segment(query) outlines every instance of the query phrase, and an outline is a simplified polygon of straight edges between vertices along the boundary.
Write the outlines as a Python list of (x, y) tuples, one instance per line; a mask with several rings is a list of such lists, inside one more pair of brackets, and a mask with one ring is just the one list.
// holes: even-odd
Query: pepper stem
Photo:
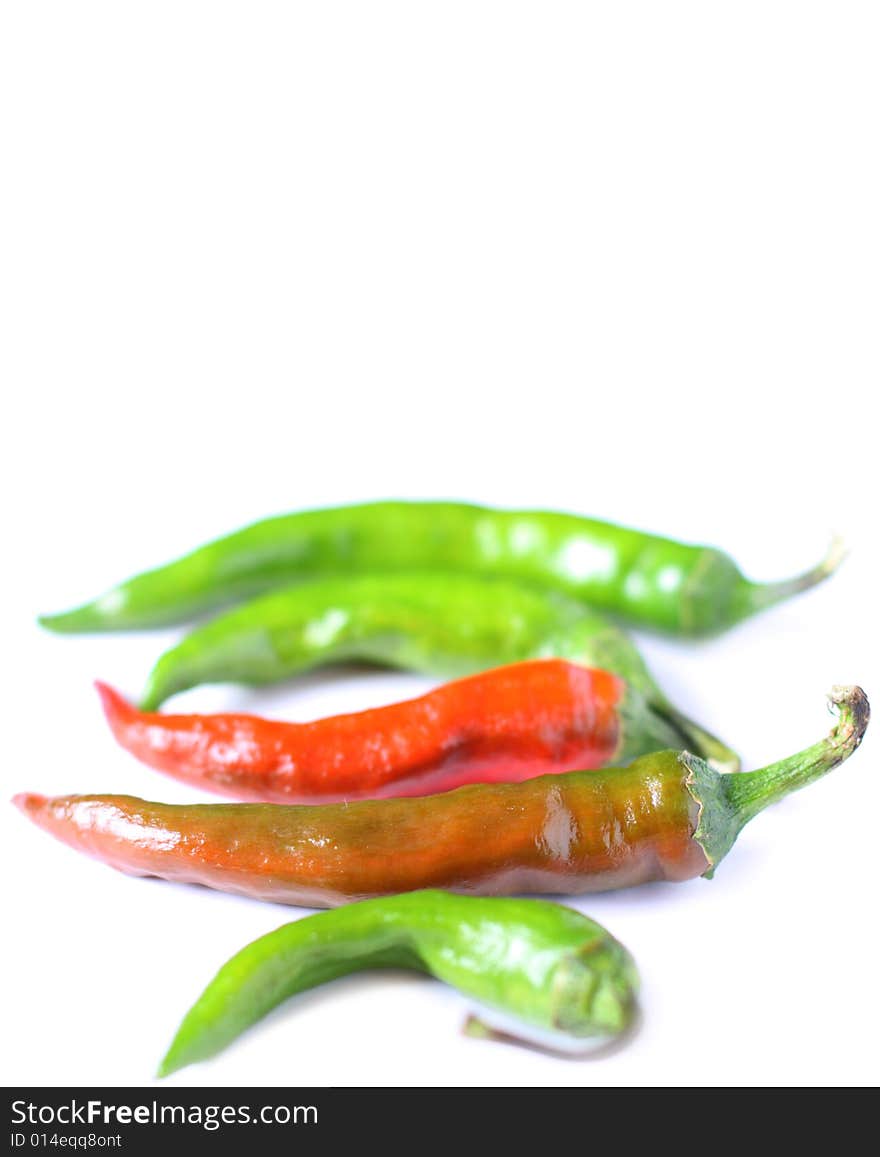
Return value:
[(697, 826), (693, 836), (706, 856), (707, 866), (703, 876), (711, 877), (719, 863), (731, 849), (743, 827), (766, 807), (819, 778), (847, 759), (858, 747), (867, 726), (870, 712), (867, 697), (861, 688), (854, 686), (837, 686), (828, 696), (832, 710), (838, 713), (838, 723), (825, 739), (788, 758), (755, 771), (733, 775), (717, 773), (702, 760), (685, 751), (679, 757), (687, 772), (685, 784), (699, 807)]
[(748, 583), (745, 592), (745, 605), (742, 609), (742, 617), (767, 608), (817, 585), (832, 575), (839, 567), (844, 560), (848, 552), (842, 536), (834, 535), (823, 559), (816, 565), (805, 572), (790, 579), (769, 583)]
[(824, 775), (849, 757), (860, 744), (869, 721), (870, 709), (866, 693), (858, 686), (835, 686), (828, 697), (830, 709), (838, 714), (837, 724), (826, 738), (799, 753), (752, 772), (742, 773), (725, 781), (727, 799), (734, 810), (740, 828), (765, 808)]

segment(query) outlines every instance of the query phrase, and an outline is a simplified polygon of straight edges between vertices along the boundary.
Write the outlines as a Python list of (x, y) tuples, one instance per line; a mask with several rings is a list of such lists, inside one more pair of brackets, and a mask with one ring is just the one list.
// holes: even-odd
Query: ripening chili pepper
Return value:
[(264, 520), (214, 541), (163, 567), (142, 573), (73, 611), (41, 618), (43, 625), (60, 633), (149, 627), (182, 621), (212, 608), (312, 575), (386, 570), (435, 569), (499, 575), (555, 587), (639, 625), (689, 635), (716, 632), (820, 582), (836, 568), (841, 557), (838, 543), (820, 564), (792, 580), (759, 584), (745, 579), (729, 556), (713, 548), (690, 545), (613, 524), (557, 512), (500, 510), (460, 503), (430, 502), (380, 502), (299, 512)]
[(451, 985), (481, 1005), (479, 1014), (465, 1027), (474, 1035), (473, 1022), (494, 1034), (499, 1027), (507, 1037), (564, 1051), (584, 1052), (617, 1037), (631, 1025), (636, 1008), (637, 972), (628, 951), (598, 924), (570, 908), (549, 901), (467, 897), (439, 891), (425, 891), (361, 902), (291, 922), (249, 944), (224, 965), (187, 1014), (158, 1070), (161, 1077), (212, 1056), (291, 996), (345, 975), (369, 969), (395, 967), (423, 971)]
[(274, 682), (334, 661), (365, 660), (443, 677), (453, 677), (532, 658), (557, 657), (618, 674), (646, 699), (654, 714), (665, 719), (680, 735), (671, 745), (685, 748), (711, 761), (720, 770), (736, 770), (740, 764), (735, 753), (671, 705), (652, 678), (634, 644), (622, 630), (603, 617), (565, 596), (514, 582), (440, 573), (402, 573), (325, 579), (297, 584), (236, 607), (195, 630), (160, 657), (149, 677), (141, 708), (152, 712), (173, 694), (204, 683), (233, 682), (258, 685)]
[(614, 889), (660, 879), (676, 881), (713, 873), (744, 825), (765, 807), (818, 778), (852, 754), (866, 729), (870, 709), (863, 690), (851, 686), (831, 692), (840, 717), (830, 736), (793, 756), (753, 772), (722, 776), (690, 753), (668, 751), (649, 754), (622, 768), (542, 776), (519, 783), (473, 785), (435, 796), (310, 806), (261, 804), (165, 805), (119, 795), (17, 796), (15, 802), (33, 822), (67, 844), (130, 873), (199, 884), (271, 901), (327, 908), (352, 900), (435, 887), (480, 894), (577, 893)]
[(547, 773), (597, 768), (678, 744), (682, 736), (637, 693), (615, 675), (550, 658), (510, 665), (448, 683), (418, 698), (378, 708), (297, 724), (240, 714), (188, 715), (141, 713), (107, 685), (97, 684), (109, 724), (118, 742), (143, 762), (196, 786), (240, 799), (284, 803), (312, 803), (444, 792), (470, 783), (518, 781)]

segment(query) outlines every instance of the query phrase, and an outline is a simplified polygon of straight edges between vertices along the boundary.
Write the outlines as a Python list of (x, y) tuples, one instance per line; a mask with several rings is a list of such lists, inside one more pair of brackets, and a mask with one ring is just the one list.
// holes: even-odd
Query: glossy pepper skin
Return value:
[(819, 582), (835, 569), (840, 557), (836, 546), (824, 561), (804, 575), (779, 583), (754, 583), (745, 579), (728, 555), (710, 547), (689, 545), (621, 526), (564, 513), (531, 510), (508, 511), (461, 503), (388, 501), (299, 512), (264, 520), (214, 541), (169, 564), (134, 577), (75, 610), (42, 618), (43, 625), (55, 631), (70, 632), (139, 628), (179, 622), (213, 608), (313, 575), (421, 569), (460, 571), (501, 576), (556, 588), (641, 626), (692, 636), (714, 633)]
[(363, 798), (421, 795), (447, 791), (470, 783), (519, 781), (547, 773), (597, 768), (676, 744), (681, 735), (634, 691), (614, 675), (549, 658), (511, 665), (448, 683), (420, 697), (384, 707), (302, 723), (280, 722), (243, 714), (177, 715), (139, 712), (110, 687), (98, 684), (107, 720), (118, 742), (141, 761), (195, 786), (240, 799), (281, 803), (322, 803)]
[(737, 754), (671, 705), (652, 678), (631, 639), (616, 625), (566, 596), (513, 582), (466, 575), (422, 572), (330, 578), (298, 584), (245, 603), (199, 627), (159, 658), (149, 677), (141, 708), (152, 712), (173, 694), (204, 683), (232, 682), (259, 685), (279, 681), (332, 662), (364, 660), (447, 678), (533, 658), (556, 657), (620, 675), (680, 736), (664, 746), (683, 747), (711, 761), (720, 770), (738, 770)]
[(26, 793), (14, 801), (32, 821), (62, 841), (125, 872), (205, 885), (266, 900), (312, 907), (331, 907), (355, 900), (434, 887), (485, 895), (582, 893), (620, 888), (656, 880), (678, 881), (712, 873), (746, 823), (770, 803), (813, 781), (847, 758), (857, 748), (870, 716), (866, 695), (859, 688), (835, 688), (831, 697), (841, 716), (830, 736), (796, 755), (753, 772), (721, 776), (689, 753), (666, 751), (645, 756), (622, 768), (541, 777), (514, 784), (482, 784), (426, 797), (312, 806), (257, 804), (165, 805), (119, 795), (45, 797)]
[(635, 1012), (638, 977), (630, 954), (599, 925), (572, 909), (548, 901), (465, 897), (436, 890), (361, 902), (291, 922), (248, 945), (224, 965), (184, 1019), (160, 1067), (159, 1077), (214, 1055), (288, 997), (339, 977), (374, 968), (398, 967), (426, 972), (482, 1004), (490, 1027), (500, 1013), (507, 1035), (561, 1049), (583, 1051), (616, 1037), (630, 1026)]

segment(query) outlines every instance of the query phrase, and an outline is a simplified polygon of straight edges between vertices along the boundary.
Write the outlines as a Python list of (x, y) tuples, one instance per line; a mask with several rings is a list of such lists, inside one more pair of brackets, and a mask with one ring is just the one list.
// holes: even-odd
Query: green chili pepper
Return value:
[(73, 611), (40, 619), (44, 626), (63, 633), (148, 627), (181, 621), (209, 609), (315, 574), (422, 569), (459, 570), (514, 578), (557, 588), (640, 625), (691, 636), (718, 631), (821, 581), (837, 567), (842, 553), (836, 542), (823, 562), (797, 578), (771, 584), (747, 581), (730, 558), (716, 549), (691, 545), (571, 514), (536, 511), (505, 511), (458, 503), (381, 502), (296, 513), (261, 521), (204, 546), (170, 564), (139, 575)]
[(203, 683), (235, 682), (258, 686), (284, 679), (331, 662), (363, 660), (448, 678), (531, 658), (558, 657), (618, 674), (645, 698), (650, 708), (677, 733), (672, 745), (689, 749), (723, 770), (737, 770), (739, 762), (736, 754), (673, 707), (654, 682), (634, 644), (621, 629), (588, 608), (560, 594), (507, 581), (458, 574), (409, 572), (322, 579), (281, 590), (244, 604), (199, 627), (161, 657), (151, 673), (142, 702), (143, 711), (154, 711), (171, 695)]
[(481, 1003), (485, 1010), (470, 1029), (476, 1036), (499, 1028), (526, 1041), (571, 1051), (601, 1044), (625, 1031), (634, 1017), (637, 976), (630, 954), (600, 926), (572, 909), (548, 901), (467, 897), (439, 891), (424, 891), (363, 902), (299, 919), (253, 942), (227, 962), (187, 1014), (158, 1072), (160, 1077), (215, 1054), (279, 1004), (295, 994), (353, 972), (376, 968), (399, 967), (427, 972)]

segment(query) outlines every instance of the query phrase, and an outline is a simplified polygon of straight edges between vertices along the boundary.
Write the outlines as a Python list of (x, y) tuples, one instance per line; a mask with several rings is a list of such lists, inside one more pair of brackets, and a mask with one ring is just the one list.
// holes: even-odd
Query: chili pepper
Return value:
[(161, 657), (150, 674), (141, 707), (152, 712), (173, 694), (200, 684), (231, 681), (255, 685), (274, 682), (331, 662), (362, 659), (446, 678), (533, 658), (556, 657), (616, 673), (645, 698), (655, 714), (666, 719), (680, 735), (673, 743), (712, 761), (719, 770), (736, 770), (740, 764), (735, 753), (672, 706), (654, 682), (634, 644), (619, 627), (566, 596), (504, 580), (437, 573), (405, 573), (316, 580), (280, 590), (235, 608), (196, 629)]
[(214, 1055), (289, 997), (342, 976), (372, 968), (398, 967), (423, 971), (451, 985), (483, 1006), (476, 1024), (499, 1024), (522, 1040), (567, 1051), (585, 1051), (618, 1036), (633, 1022), (638, 977), (630, 954), (597, 923), (569, 908), (548, 901), (466, 897), (437, 890), (360, 902), (335, 911), (315, 914), (285, 925), (249, 944), (223, 966), (185, 1017), (158, 1071), (160, 1077)]
[(209, 609), (315, 574), (424, 569), (455, 570), (505, 576), (558, 588), (640, 625), (692, 636), (715, 632), (820, 582), (837, 567), (842, 553), (837, 542), (823, 561), (800, 577), (777, 583), (756, 583), (746, 580), (729, 557), (716, 549), (691, 545), (580, 516), (546, 511), (506, 511), (459, 503), (427, 502), (381, 502), (294, 513), (261, 521), (212, 542), (163, 567), (140, 574), (75, 610), (42, 618), (43, 625), (60, 633), (149, 627), (182, 621)]
[(310, 806), (261, 804), (165, 805), (120, 795), (20, 796), (14, 801), (33, 822), (73, 847), (127, 872), (199, 884), (277, 902), (324, 908), (372, 896), (437, 887), (482, 894), (573, 893), (608, 890), (660, 879), (676, 881), (713, 873), (744, 825), (766, 806), (818, 778), (852, 754), (866, 729), (870, 709), (863, 690), (836, 687), (830, 696), (841, 716), (830, 736), (798, 754), (753, 772), (721, 776), (693, 754), (668, 751), (646, 755), (624, 768), (543, 776), (519, 783), (473, 785), (435, 796)]
[(312, 803), (442, 792), (470, 783), (518, 781), (547, 773), (596, 768), (677, 744), (681, 735), (638, 694), (615, 675), (548, 658), (506, 666), (443, 685), (421, 697), (384, 707), (303, 723), (279, 722), (243, 714), (179, 715), (140, 713), (107, 685), (97, 684), (107, 719), (118, 742), (145, 763), (196, 786), (247, 800)]

